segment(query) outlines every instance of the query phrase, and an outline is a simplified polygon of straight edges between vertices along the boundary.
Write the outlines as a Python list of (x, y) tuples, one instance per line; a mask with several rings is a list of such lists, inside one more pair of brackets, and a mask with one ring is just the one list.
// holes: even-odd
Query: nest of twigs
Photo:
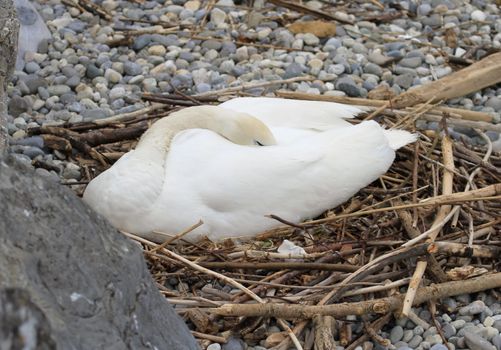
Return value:
[[(360, 191), (348, 202), (309, 222), (295, 225), (275, 216), (282, 226), (258, 236), (254, 241), (239, 243), (230, 240), (220, 243), (208, 241), (181, 244), (182, 235), (162, 246), (133, 237), (142, 243), (148, 264), (159, 289), (188, 323), (194, 334), (205, 345), (212, 342), (224, 343), (234, 332), (240, 334), (247, 343), (286, 349), (293, 343), (298, 348), (329, 349), (336, 341), (351, 350), (369, 339), (387, 346), (389, 342), (378, 335), (378, 331), (393, 317), (405, 316), (417, 323), (421, 322), (410, 306), (450, 296), (487, 290), (501, 286), (499, 254), (501, 250), (500, 155), (493, 152), (489, 146), (475, 147), (459, 140), (451, 142), (446, 132), (428, 132), (423, 132), (419, 141), (400, 150), (391, 169), (377, 181)], [(114, 162), (119, 156), (133, 147), (135, 140), (147, 127), (148, 120), (167, 115), (174, 107), (151, 105), (155, 108), (101, 124), (91, 123), (39, 130), (59, 153), (75, 148), (74, 161), (82, 167), (83, 181), (71, 187), (82, 193), (84, 184)], [(178, 106), (211, 102), (215, 99), (196, 100), (181, 96), (149, 96), (150, 100)], [(277, 249), (285, 239), (303, 248), (306, 254), (295, 255), (278, 253)], [(402, 125), (402, 115), (383, 112), (379, 122), (388, 126)], [(356, 339), (351, 336), (349, 324), (360, 320), (366, 334)], [(277, 325), (283, 332), (268, 333), (270, 325)], [(408, 115), (406, 128), (413, 128), (415, 119)], [(446, 119), (441, 125), (446, 129)]]

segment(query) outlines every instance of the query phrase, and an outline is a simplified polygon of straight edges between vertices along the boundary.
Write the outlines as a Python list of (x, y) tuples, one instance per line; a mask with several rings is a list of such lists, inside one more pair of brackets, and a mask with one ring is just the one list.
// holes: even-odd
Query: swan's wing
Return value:
[(220, 107), (250, 114), (272, 127), (276, 126), (318, 130), (325, 130), (345, 126), (351, 125), (343, 119), (351, 119), (362, 110), (352, 106), (332, 102), (312, 101), (259, 97), (244, 97), (232, 99), (219, 105)]
[(328, 209), (345, 201), (360, 189), (376, 179), (388, 169), (394, 158), (394, 151), (390, 148), (382, 130), (375, 122), (367, 122), (353, 127), (327, 131), (293, 145), (261, 147), (248, 147), (235, 145), (208, 131), (202, 130), (187, 130), (176, 138), (167, 160), (167, 170), (161, 200), (154, 206), (157, 210), (152, 221), (177, 223), (176, 229), (181, 230), (202, 219), (206, 224), (199, 230), (219, 239), (228, 236), (252, 235), (276, 225), (275, 221), (264, 216), (268, 214), (276, 214), (288, 220), (297, 222), (309, 217), (313, 217)]

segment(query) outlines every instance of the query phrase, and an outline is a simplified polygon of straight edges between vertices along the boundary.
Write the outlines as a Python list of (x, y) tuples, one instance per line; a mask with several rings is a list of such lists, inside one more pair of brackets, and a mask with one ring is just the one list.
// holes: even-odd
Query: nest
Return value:
[[(435, 301), (451, 296), (501, 287), (499, 255), (501, 251), (500, 155), (493, 152), (488, 138), (479, 129), (478, 134), (485, 139), (487, 147), (476, 147), (459, 140), (453, 143), (445, 132), (422, 131), (420, 140), (399, 150), (395, 162), (387, 173), (359, 192), (348, 202), (307, 223), (295, 224), (272, 215), (282, 226), (259, 235), (254, 241), (239, 243), (229, 240), (217, 244), (206, 239), (195, 244), (183, 242), (182, 232), (161, 246), (132, 235), (126, 234), (141, 243), (152, 275), (160, 291), (176, 308), (204, 347), (212, 342), (225, 343), (232, 333), (239, 333), (248, 344), (264, 344), (267, 348), (286, 349), (293, 343), (297, 348), (330, 349), (336, 341), (350, 350), (370, 339), (387, 347), (388, 341), (377, 333), (393, 317), (406, 316), (415, 323), (423, 322), (410, 307), (428, 301), (434, 311)], [(82, 193), (85, 184), (134, 146), (136, 138), (147, 128), (149, 122), (184, 106), (215, 102), (215, 98), (196, 99), (180, 95), (147, 95), (147, 99), (154, 101), (147, 109), (94, 123), (81, 123), (59, 127), (42, 127), (31, 132), (42, 134), (48, 146), (61, 153), (76, 150), (71, 157), (82, 169), (82, 182), (68, 184), (78, 193)], [(402, 113), (382, 110), (378, 122), (389, 127), (397, 125), (413, 130), (417, 112), (410, 112), (402, 118)], [(305, 254), (278, 253), (277, 249), (285, 239), (304, 249)], [(366, 333), (358, 337), (352, 336), (350, 324), (359, 320)], [(269, 333), (269, 327), (277, 325), (282, 332)], [(443, 117), (442, 130), (447, 130), (447, 119)]]

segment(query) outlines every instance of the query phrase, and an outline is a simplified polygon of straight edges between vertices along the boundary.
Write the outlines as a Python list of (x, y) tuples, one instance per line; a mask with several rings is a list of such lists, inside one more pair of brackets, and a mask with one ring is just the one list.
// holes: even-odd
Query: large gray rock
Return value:
[(111, 227), (104, 219), (96, 214), (68, 189), (35, 174), (32, 169), (9, 158), (0, 161), (0, 288), (20, 288), (27, 292), (32, 303), (41, 310), (50, 323), (51, 335), (58, 349), (168, 349), (177, 350), (198, 348), (187, 327), (156, 289), (144, 262), (140, 248)]

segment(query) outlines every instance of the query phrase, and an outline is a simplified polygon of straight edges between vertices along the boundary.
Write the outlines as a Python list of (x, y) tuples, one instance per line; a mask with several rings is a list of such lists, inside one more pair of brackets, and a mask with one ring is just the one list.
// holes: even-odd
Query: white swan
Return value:
[(152, 231), (176, 234), (202, 219), (204, 224), (184, 237), (194, 241), (205, 235), (216, 241), (230, 237), (250, 237), (281, 224), (264, 216), (272, 213), (294, 223), (317, 216), (326, 210), (341, 204), (387, 171), (395, 158), (395, 150), (415, 140), (415, 135), (399, 130), (385, 130), (373, 120), (353, 125), (344, 120), (359, 112), (357, 108), (335, 103), (262, 98), (237, 98), (217, 106), (205, 106), (186, 108), (156, 122), (141, 138), (136, 148), (125, 155), (111, 167), (90, 182), (83, 197), (90, 206), (103, 215), (116, 227), (156, 241), (164, 241), (166, 236)]

